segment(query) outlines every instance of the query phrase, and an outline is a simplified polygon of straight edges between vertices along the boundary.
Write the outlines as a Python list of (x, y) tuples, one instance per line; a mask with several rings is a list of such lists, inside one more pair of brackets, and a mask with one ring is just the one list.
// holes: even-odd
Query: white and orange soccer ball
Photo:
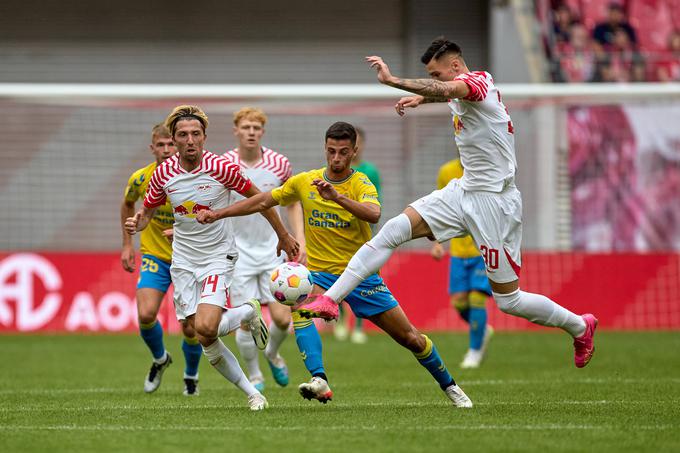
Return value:
[(311, 273), (304, 265), (293, 262), (287, 262), (278, 266), (273, 272), (270, 279), (270, 289), (273, 296), (277, 301), (285, 305), (292, 306), (306, 298), (312, 290), (313, 282)]

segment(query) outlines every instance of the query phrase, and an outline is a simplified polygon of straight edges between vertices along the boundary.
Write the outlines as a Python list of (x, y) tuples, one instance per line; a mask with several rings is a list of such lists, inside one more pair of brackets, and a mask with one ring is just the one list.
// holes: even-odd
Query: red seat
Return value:
[(656, 52), (667, 49), (668, 41), (670, 35), (674, 28), (673, 19), (673, 14), (680, 15), (680, 12), (671, 10), (671, 3), (677, 3), (680, 8), (680, 1), (676, 0), (635, 0), (630, 2), (629, 11), (630, 23), (636, 29), (640, 50), (644, 52)]

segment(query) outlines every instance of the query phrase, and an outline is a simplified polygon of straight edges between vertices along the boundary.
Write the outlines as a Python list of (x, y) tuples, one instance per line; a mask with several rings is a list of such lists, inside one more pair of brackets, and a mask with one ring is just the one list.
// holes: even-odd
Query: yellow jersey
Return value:
[[(140, 241), (140, 250), (142, 254), (147, 254), (152, 255), (166, 262), (171, 262), (172, 256), (172, 244), (162, 235), (163, 231), (173, 227), (174, 219), (173, 209), (168, 199), (165, 204), (159, 207), (156, 211), (148, 226), (142, 231)], [(125, 192), (125, 200), (133, 203), (145, 196), (149, 182), (153, 173), (157, 166), (156, 162), (151, 164), (134, 172), (129, 179)]]
[(325, 177), (325, 168), (299, 173), (290, 178), (281, 186), (270, 192), (275, 201), (284, 206), (300, 200), (303, 210), (305, 235), (307, 252), (308, 268), (313, 271), (325, 272), (338, 275), (343, 272), (349, 261), (358, 249), (371, 238), (370, 224), (358, 218), (333, 201), (322, 199), (312, 181), (316, 179), (324, 179), (332, 184), (337, 192), (357, 202), (367, 202), (380, 205), (376, 188), (365, 174), (355, 171), (342, 182), (330, 181)]
[[(463, 258), (470, 258), (480, 255), (471, 236), (467, 236), (462, 238), (453, 238), (450, 242), (450, 255), (454, 257)], [(454, 159), (441, 166), (437, 178), (437, 188), (440, 189), (444, 188), (452, 179), (458, 179), (462, 177), (464, 172), (460, 159)]]

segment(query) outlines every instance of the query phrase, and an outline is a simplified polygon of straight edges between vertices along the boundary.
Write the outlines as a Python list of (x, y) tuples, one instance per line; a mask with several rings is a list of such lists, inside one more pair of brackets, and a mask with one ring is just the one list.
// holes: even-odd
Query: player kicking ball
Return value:
[(525, 292), (518, 289), (521, 262), (522, 208), (521, 195), (515, 184), (516, 163), (513, 124), (489, 72), (468, 70), (459, 45), (438, 37), (420, 58), (432, 79), (402, 79), (392, 75), (386, 63), (378, 56), (366, 57), (367, 61), (376, 71), (380, 83), (415, 93), (398, 101), (395, 107), (398, 114), (403, 116), (406, 108), (415, 108), (424, 103), (447, 102), (452, 113), (455, 138), (465, 172), (461, 180), (454, 179), (444, 188), (413, 202), (401, 215), (389, 220), (375, 237), (360, 248), (336, 283), (322, 296), (312, 297), (299, 314), (336, 320), (338, 312), (337, 302), (342, 300), (367, 278), (376, 273), (387, 261), (396, 248), (407, 241), (427, 236), (440, 242), (471, 234), (484, 259), (495, 302), (503, 312), (526, 319), (536, 324), (561, 328), (573, 337), (575, 366), (580, 368), (588, 364), (594, 352), (593, 338), (598, 321), (592, 314), (577, 315), (542, 295)]
[[(248, 197), (261, 193), (242, 173), (240, 168), (221, 157), (204, 150), (208, 118), (200, 108), (193, 106), (177, 106), (165, 121), (178, 152), (157, 167), (151, 178), (142, 208), (125, 223), (126, 231), (131, 235), (146, 228), (156, 209), (169, 199), (173, 209), (175, 223), (172, 256), (171, 275), (175, 290), (174, 301), (177, 318), (181, 322), (185, 322), (195, 330), (206, 357), (216, 370), (245, 393), (251, 410), (262, 410), (268, 406), (267, 400), (248, 380), (235, 357), (218, 337), (247, 324), (259, 349), (266, 348), (268, 332), (262, 317), (259, 303), (255, 300), (236, 308), (230, 307), (228, 296), (237, 255), (232, 226), (228, 221), (205, 225), (199, 224), (195, 218), (202, 210), (223, 208), (230, 204), (232, 190)], [(298, 244), (286, 231), (277, 213), (271, 210), (262, 213), (272, 226), (279, 239), (277, 250), (284, 249), (292, 258), (298, 255)]]
[[(381, 210), (376, 189), (366, 175), (351, 168), (351, 162), (356, 152), (356, 129), (348, 123), (336, 122), (326, 131), (324, 144), (327, 167), (298, 174), (290, 178), (280, 187), (270, 192), (264, 192), (225, 208), (201, 211), (196, 219), (200, 222), (210, 224), (222, 218), (264, 212), (274, 206), (302, 202), (308, 265), (313, 276), (314, 286), (313, 292), (318, 293), (330, 287), (344, 270), (351, 256), (371, 236), (370, 224), (379, 222)], [(456, 407), (472, 407), (472, 402), (452, 378), (432, 341), (412, 325), (379, 275), (373, 273), (355, 289), (344, 297), (356, 316), (368, 319), (390, 335), (395, 341), (412, 352), (420, 364), (427, 369)], [(300, 394), (307, 399), (315, 399), (324, 403), (332, 398), (333, 393), (329, 385), (322, 358), (322, 341), (312, 320), (305, 320), (296, 312), (292, 312), (296, 339), (306, 367), (312, 376), (310, 381), (299, 385)]]

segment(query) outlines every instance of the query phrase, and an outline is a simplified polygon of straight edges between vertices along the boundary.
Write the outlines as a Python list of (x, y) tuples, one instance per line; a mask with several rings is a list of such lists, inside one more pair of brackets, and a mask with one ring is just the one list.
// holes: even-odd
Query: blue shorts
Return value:
[(171, 264), (151, 255), (146, 254), (142, 256), (142, 262), (139, 279), (138, 278), (137, 289), (146, 288), (151, 288), (156, 289), (162, 292), (166, 292), (171, 282), (170, 269), (170, 265)]
[[(382, 313), (399, 305), (379, 275), (373, 274), (366, 279), (345, 298), (356, 317), (365, 318)], [(314, 284), (326, 289), (330, 288), (340, 276), (324, 272), (312, 272)]]
[(449, 294), (464, 292), (476, 291), (491, 295), (492, 291), (486, 273), (485, 264), (481, 256), (469, 258), (450, 257), (449, 280)]

